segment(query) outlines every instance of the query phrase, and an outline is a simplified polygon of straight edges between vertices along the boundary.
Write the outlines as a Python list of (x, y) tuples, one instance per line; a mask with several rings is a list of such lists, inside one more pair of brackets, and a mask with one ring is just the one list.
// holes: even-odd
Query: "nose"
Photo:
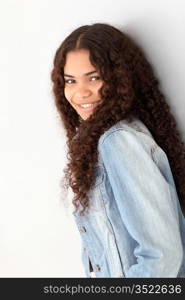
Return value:
[(91, 97), (91, 90), (89, 89), (85, 86), (81, 86), (77, 88), (76, 93), (76, 97), (77, 99), (88, 98), (90, 95)]

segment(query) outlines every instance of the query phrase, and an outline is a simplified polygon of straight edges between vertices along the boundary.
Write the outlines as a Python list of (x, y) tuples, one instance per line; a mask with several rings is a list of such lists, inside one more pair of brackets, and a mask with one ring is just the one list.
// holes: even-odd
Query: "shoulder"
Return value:
[(151, 151), (151, 147), (155, 147), (157, 145), (151, 133), (144, 123), (140, 120), (136, 118), (129, 122), (127, 119), (122, 120), (116, 123), (101, 135), (98, 145), (100, 152), (102, 148), (108, 147), (114, 149), (118, 146), (126, 147), (127, 149), (130, 148), (137, 147), (137, 145), (141, 145), (146, 149), (150, 149)]

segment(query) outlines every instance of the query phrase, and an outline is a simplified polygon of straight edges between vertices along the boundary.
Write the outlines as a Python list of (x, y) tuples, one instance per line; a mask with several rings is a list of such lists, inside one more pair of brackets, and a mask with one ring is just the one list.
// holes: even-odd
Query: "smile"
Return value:
[(100, 100), (98, 101), (90, 103), (78, 104), (77, 104), (79, 108), (83, 110), (88, 111), (92, 110), (95, 106), (98, 106), (96, 105), (102, 101)]

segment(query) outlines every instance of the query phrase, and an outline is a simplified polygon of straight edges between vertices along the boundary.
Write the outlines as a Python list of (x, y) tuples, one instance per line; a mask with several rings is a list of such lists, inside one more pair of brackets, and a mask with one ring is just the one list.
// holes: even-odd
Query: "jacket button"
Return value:
[(86, 228), (82, 226), (82, 227), (79, 228), (79, 231), (82, 232), (86, 232)]
[(101, 269), (99, 265), (96, 265), (95, 268), (96, 271), (100, 271)]

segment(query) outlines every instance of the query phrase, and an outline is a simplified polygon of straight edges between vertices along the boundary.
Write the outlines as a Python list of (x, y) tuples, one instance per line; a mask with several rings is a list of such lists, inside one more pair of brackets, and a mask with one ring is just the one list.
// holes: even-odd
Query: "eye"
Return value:
[(64, 82), (66, 83), (70, 83), (68, 84), (74, 83), (75, 80), (69, 79), (65, 79)]
[[(65, 79), (64, 81), (65, 83), (70, 84), (75, 83), (75, 80), (71, 79)], [(90, 77), (91, 82), (92, 81), (95, 81), (100, 79), (100, 76), (94, 76)]]
[(91, 80), (94, 81), (93, 79), (94, 77), (96, 81), (97, 80), (101, 78), (98, 76), (93, 76), (92, 75)]

